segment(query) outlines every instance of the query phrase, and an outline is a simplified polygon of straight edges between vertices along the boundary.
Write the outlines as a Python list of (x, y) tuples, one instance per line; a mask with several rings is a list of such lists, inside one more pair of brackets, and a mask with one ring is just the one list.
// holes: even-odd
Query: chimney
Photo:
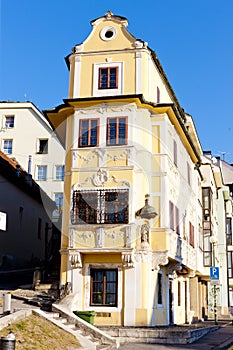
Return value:
[(28, 174), (32, 175), (31, 174), (31, 163), (32, 157), (33, 156), (29, 155), (28, 160)]

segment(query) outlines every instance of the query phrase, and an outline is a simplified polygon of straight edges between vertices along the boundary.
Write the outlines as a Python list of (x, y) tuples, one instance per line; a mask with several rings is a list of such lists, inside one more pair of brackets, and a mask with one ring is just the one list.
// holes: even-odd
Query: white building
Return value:
[(11, 158), (16, 160), (27, 172), (31, 174), (33, 178), (53, 201), (54, 199), (58, 207), (61, 207), (63, 203), (63, 189), (65, 154), (64, 148), (55, 134), (41, 111), (40, 112), (32, 102), (0, 102), (0, 149)]

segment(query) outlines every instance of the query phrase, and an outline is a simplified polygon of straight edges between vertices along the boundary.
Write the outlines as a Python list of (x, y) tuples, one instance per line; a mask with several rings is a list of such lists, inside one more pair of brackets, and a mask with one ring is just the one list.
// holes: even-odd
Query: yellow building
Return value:
[[(198, 272), (198, 257), (197, 252), (202, 213), (200, 201), (201, 179), (199, 168), (201, 157), (201, 149), (191, 116), (185, 114), (179, 103), (156, 55), (144, 41), (137, 39), (127, 31), (128, 19), (109, 13), (91, 22), (92, 30), (85, 42), (75, 46), (66, 60), (70, 72), (69, 95), (63, 104), (45, 112), (48, 119), (66, 146), (66, 161), (61, 256), (61, 286), (70, 285), (76, 310), (92, 310), (96, 311), (95, 324), (134, 326), (191, 322), (193, 317), (201, 318), (199, 310), (206, 308), (206, 282), (202, 278), (201, 266)], [(194, 302), (198, 298), (200, 306)], [(191, 286), (195, 294), (190, 291)]]

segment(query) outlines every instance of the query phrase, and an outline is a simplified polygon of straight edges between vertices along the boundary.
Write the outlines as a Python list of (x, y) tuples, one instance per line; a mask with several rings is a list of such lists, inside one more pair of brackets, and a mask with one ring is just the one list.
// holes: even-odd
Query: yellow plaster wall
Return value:
[(152, 241), (151, 246), (152, 244), (152, 250), (166, 250), (168, 248), (167, 244), (167, 240), (166, 231), (160, 230), (158, 231), (152, 231)]
[[(123, 62), (123, 72), (122, 70), (123, 78), (123, 93), (126, 95), (135, 93), (135, 57), (134, 59), (135, 53), (133, 52), (128, 53), (120, 52), (110, 52), (103, 54), (99, 54), (99, 51), (95, 56), (91, 55), (86, 56), (82, 56), (81, 61), (82, 68), (80, 77), (81, 81), (80, 92), (80, 97), (93, 96), (93, 81), (94, 64), (103, 64), (110, 60), (111, 63), (118, 63)], [(86, 82), (83, 85), (82, 82)]]
[(120, 263), (121, 265), (122, 261), (121, 254), (115, 253), (103, 253), (98, 254), (92, 253), (94, 254), (83, 254), (83, 266), (87, 263)]
[(126, 150), (121, 148), (117, 150), (111, 150), (109, 149), (106, 155), (107, 160), (106, 162), (106, 166), (109, 167), (126, 166), (128, 165), (128, 154)]
[(161, 170), (161, 158), (158, 156), (152, 156), (152, 172), (157, 173), (159, 173)]
[[(152, 192), (160, 192), (161, 190), (161, 180), (160, 176), (152, 176), (151, 178), (152, 188)], [(158, 209), (156, 210), (159, 210), (159, 206)]]
[(160, 153), (160, 126), (152, 126), (152, 136), (153, 134), (152, 141), (152, 151), (154, 154), (159, 153)]
[(148, 326), (146, 325), (150, 324), (150, 315), (151, 317), (149, 310), (148, 310), (144, 308), (136, 308), (135, 311), (135, 326)]
[[(133, 47), (133, 43), (135, 40), (132, 35), (128, 32), (122, 24), (111, 20), (105, 20), (96, 25), (92, 31), (91, 34), (83, 44), (83, 50), (88, 52), (89, 51), (104, 51), (122, 49), (132, 49)], [(108, 41), (102, 40), (100, 36), (100, 31), (107, 26), (112, 26), (116, 29), (117, 33), (116, 37), (112, 40)]]
[(67, 281), (68, 262), (68, 255), (62, 255), (61, 258), (60, 275), (60, 282), (61, 284), (65, 284)]
[[(118, 326), (122, 325), (122, 313), (120, 312), (114, 312), (110, 311), (112, 312), (98, 312), (96, 316), (94, 318), (94, 325), (109, 325), (109, 326), (113, 325)], [(102, 314), (107, 314), (104, 316), (99, 316)]]

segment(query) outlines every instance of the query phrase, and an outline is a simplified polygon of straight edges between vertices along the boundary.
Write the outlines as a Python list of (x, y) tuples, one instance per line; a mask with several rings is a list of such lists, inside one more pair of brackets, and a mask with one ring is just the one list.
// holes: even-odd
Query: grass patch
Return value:
[(78, 349), (80, 345), (77, 339), (73, 335), (66, 332), (58, 327), (47, 320), (43, 318), (36, 315), (32, 315), (22, 321), (10, 324), (9, 326), (0, 331), (0, 337), (4, 337), (8, 335), (10, 331), (13, 332), (16, 338), (16, 350), (71, 350)]

